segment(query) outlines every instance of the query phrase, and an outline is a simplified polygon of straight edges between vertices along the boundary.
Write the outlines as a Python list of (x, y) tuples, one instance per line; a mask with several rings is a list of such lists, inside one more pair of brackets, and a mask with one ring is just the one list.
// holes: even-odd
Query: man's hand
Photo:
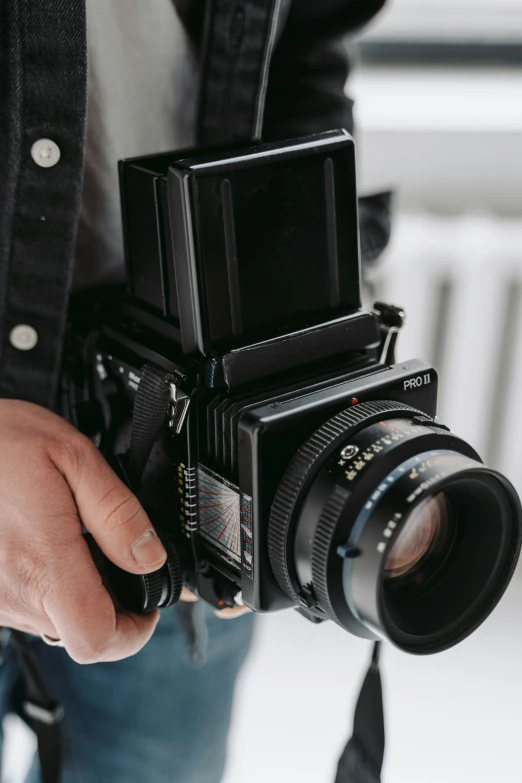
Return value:
[(123, 569), (136, 574), (151, 572), (161, 567), (166, 558), (166, 553), (139, 501), (114, 473), (92, 443), (61, 418), (43, 408), (22, 401), (0, 400), (0, 624), (27, 632), (61, 639), (70, 656), (79, 663), (119, 660), (139, 651), (151, 636), (159, 617), (158, 612), (142, 616), (115, 609), (82, 535), (82, 524), (90, 532), (105, 555)]

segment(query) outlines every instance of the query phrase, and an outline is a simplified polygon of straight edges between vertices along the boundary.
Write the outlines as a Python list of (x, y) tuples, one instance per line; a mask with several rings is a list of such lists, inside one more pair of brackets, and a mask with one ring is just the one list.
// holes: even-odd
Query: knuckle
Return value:
[(70, 656), (76, 663), (83, 664), (90, 664), (103, 662), (109, 659), (110, 646), (106, 641), (89, 639), (80, 644), (75, 644), (67, 649)]
[(22, 603), (29, 605), (38, 611), (44, 613), (44, 603), (54, 584), (53, 576), (49, 567), (48, 559), (36, 551), (29, 551), (23, 553), (19, 553), (16, 559), (16, 575), (15, 582)]
[(105, 512), (104, 528), (110, 533), (114, 533), (124, 528), (131, 528), (135, 525), (138, 525), (142, 520), (143, 509), (139, 501), (133, 494), (125, 492), (122, 498), (122, 492), (120, 487), (115, 487), (111, 494), (115, 496), (111, 498), (105, 498), (109, 510)]
[(115, 625), (108, 615), (101, 611), (99, 617), (99, 622), (95, 627), (90, 623), (83, 621), (82, 625), (78, 627), (73, 639), (67, 648), (70, 656), (78, 663), (83, 664), (87, 664), (103, 662), (111, 660), (113, 649), (115, 642)]
[(86, 438), (73, 429), (68, 437), (63, 437), (63, 432), (57, 433), (46, 442), (46, 450), (49, 457), (54, 464), (60, 466), (66, 466), (67, 472), (73, 481), (79, 480), (87, 458), (89, 458), (91, 449), (95, 449), (94, 445)]

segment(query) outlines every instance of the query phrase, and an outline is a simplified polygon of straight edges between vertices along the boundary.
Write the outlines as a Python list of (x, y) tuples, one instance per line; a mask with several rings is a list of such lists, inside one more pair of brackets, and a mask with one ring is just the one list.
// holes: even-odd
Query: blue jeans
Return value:
[[(230, 621), (219, 620), (199, 603), (197, 612), (205, 612), (208, 637), (207, 659), (205, 663), (194, 661), (189, 652), (190, 645), (183, 613), (177, 607), (164, 611), (153, 638), (138, 655), (118, 662), (81, 666), (72, 661), (63, 649), (49, 647), (37, 638), (31, 641), (50, 692), (65, 708), (63, 727), (65, 747), (64, 783), (218, 783), (223, 773), (235, 681), (250, 645), (254, 619), (250, 614)], [(17, 711), (23, 698), (16, 655), (9, 644), (0, 667), (0, 717), (10, 711)], [(25, 783), (40, 783), (37, 758)]]

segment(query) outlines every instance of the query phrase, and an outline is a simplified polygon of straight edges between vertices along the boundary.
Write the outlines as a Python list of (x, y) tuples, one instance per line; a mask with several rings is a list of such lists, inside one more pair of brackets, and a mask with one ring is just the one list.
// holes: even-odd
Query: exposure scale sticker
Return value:
[(217, 547), (225, 550), (236, 561), (241, 562), (241, 496), (236, 486), (198, 464), (199, 521), (199, 531), (201, 535), (211, 540)]

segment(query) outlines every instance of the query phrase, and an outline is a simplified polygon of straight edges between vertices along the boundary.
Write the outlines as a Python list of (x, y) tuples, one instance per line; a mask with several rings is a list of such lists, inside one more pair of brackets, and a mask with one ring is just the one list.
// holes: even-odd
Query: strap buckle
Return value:
[(52, 706), (48, 708), (28, 700), (23, 702), (23, 709), (26, 716), (33, 721), (47, 725), (55, 725), (61, 722), (64, 716), (64, 709), (61, 703), (55, 701)]

